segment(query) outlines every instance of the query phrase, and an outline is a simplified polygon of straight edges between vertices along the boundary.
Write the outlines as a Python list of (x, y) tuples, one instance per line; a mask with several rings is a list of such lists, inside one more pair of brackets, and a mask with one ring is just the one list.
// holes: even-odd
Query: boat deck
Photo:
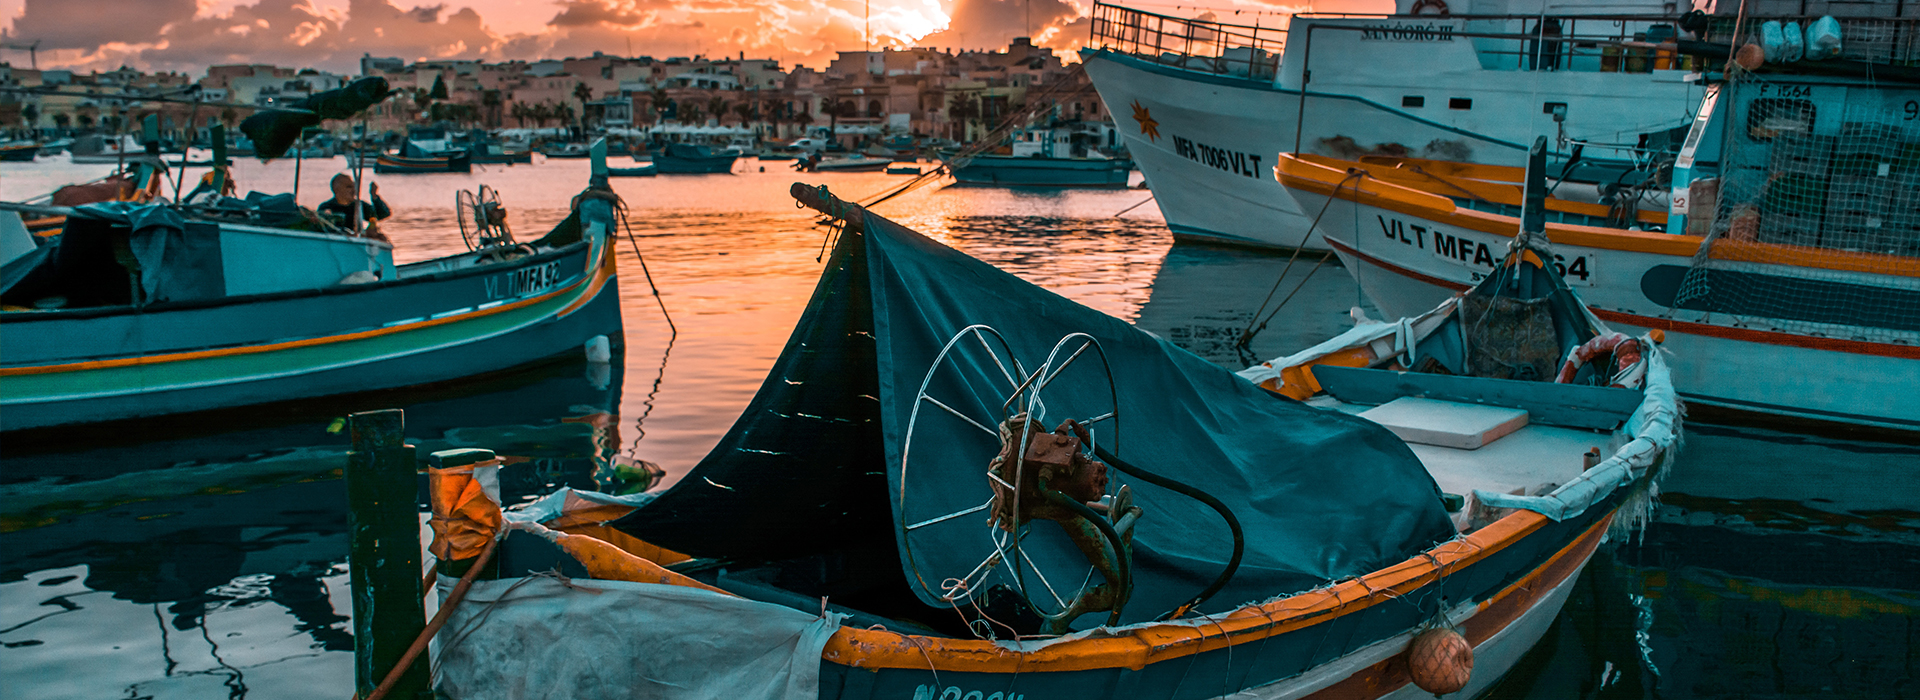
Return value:
[[(1465, 495), (1476, 489), (1499, 493), (1522, 493), (1533, 496), (1546, 484), (1563, 484), (1585, 471), (1584, 455), (1595, 448), (1603, 455), (1611, 455), (1616, 447), (1614, 434), (1531, 423), (1473, 449), (1408, 442), (1409, 446), (1445, 493)], [(1321, 394), (1309, 400), (1309, 405), (1358, 415), (1377, 407), (1346, 402)]]

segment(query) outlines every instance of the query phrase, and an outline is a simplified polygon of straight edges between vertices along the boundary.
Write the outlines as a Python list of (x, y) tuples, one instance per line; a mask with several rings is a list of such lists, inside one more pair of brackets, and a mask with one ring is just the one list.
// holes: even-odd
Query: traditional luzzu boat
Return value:
[[(429, 458), (441, 613), (427, 626), (417, 608), (387, 613), (419, 640), (403, 655), (393, 635), (364, 648), (360, 689), (410, 694), (426, 686), (426, 662), (412, 663), (434, 633), (434, 691), (459, 699), (515, 696), (532, 687), (568, 697), (988, 698), (1063, 697), (1411, 697), (1434, 692), (1474, 693), (1494, 682), (1544, 631), (1619, 512), (1647, 494), (1672, 449), (1678, 412), (1658, 353), (1643, 353), (1644, 390), (1451, 377), (1456, 402), (1485, 396), (1505, 417), (1476, 435), (1487, 447), (1413, 448), (1380, 422), (1283, 398), (1129, 324), (1066, 300), (813, 188), (795, 184), (795, 197), (834, 218), (838, 243), (796, 331), (744, 415), (702, 462), (665, 492), (624, 497), (565, 490), (503, 513), (496, 495), (502, 465), (485, 450), (440, 451)], [(1521, 281), (1553, 300), (1497, 299), (1474, 307), (1558, 351), (1599, 329), (1563, 288), (1539, 288), (1537, 272)], [(1456, 362), (1445, 324), (1419, 319), (1405, 349), (1378, 358)], [(417, 562), (399, 561), (388, 578), (390, 601), (420, 600)], [(394, 511), (395, 557), (420, 550), (411, 511)], [(1391, 381), (1364, 401), (1412, 396)]]
[(386, 174), (471, 172), (471, 155), (465, 152), (451, 153), (453, 154), (415, 157), (391, 153), (382, 153), (375, 158), (373, 167), (376, 173)]
[[(496, 197), (462, 193), (459, 216), (469, 252), (396, 266), (391, 244), (315, 222), (286, 196), (220, 200), (204, 206), (115, 202), (66, 207), (0, 203), (0, 236), (32, 236), (31, 250), (9, 261), (1, 288), (0, 429), (14, 430), (119, 420), (433, 383), (515, 367), (579, 349), (594, 336), (622, 339), (612, 236), (617, 224), (616, 195), (597, 179), (576, 200), (571, 214), (542, 238), (515, 242)], [(31, 235), (21, 224), (21, 216), (65, 218), (58, 235)]]
[(727, 150), (717, 150), (706, 145), (669, 143), (660, 148), (653, 156), (653, 162), (659, 174), (703, 174), (730, 173), (740, 156), (738, 152)]
[[(1744, 72), (1710, 90), (1679, 153), (1607, 192), (1563, 186), (1564, 196), (1548, 199), (1546, 232), (1560, 255), (1555, 264), (1605, 321), (1629, 329), (1661, 329), (1676, 352), (1675, 383), (1689, 401), (1724, 413), (1920, 431), (1920, 287), (1920, 135), (1905, 105), (1920, 104), (1920, 90), (1876, 74), (1860, 77)], [(1389, 315), (1413, 313), (1473, 284), (1492, 268), (1494, 254), (1518, 231), (1522, 169), (1396, 158), (1339, 159), (1282, 153), (1275, 175), (1305, 211), (1325, 211), (1317, 229), (1379, 308)], [(1901, 32), (1920, 31), (1920, 22), (1901, 21)]]
[(1130, 159), (1110, 157), (1087, 145), (1086, 141), (1101, 142), (1100, 132), (1086, 133), (1087, 124), (1083, 122), (1055, 122), (1052, 126), (1016, 129), (1009, 134), (1008, 154), (944, 152), (941, 159), (959, 184), (1010, 187), (1056, 187), (1087, 188), (1126, 187), (1134, 165)]
[(658, 174), (657, 167), (652, 163), (637, 163), (633, 166), (620, 168), (608, 167), (608, 175), (612, 177), (643, 177), (654, 176)]

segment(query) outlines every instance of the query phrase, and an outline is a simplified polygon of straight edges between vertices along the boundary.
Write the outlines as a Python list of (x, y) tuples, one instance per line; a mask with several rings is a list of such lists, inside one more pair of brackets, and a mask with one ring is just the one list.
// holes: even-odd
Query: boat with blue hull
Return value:
[(1030, 187), (1073, 187), (1096, 188), (1126, 187), (1133, 166), (1130, 160), (1113, 158), (1078, 158), (981, 154), (949, 160), (949, 170), (959, 184)]
[(705, 145), (670, 143), (660, 148), (653, 156), (652, 161), (658, 174), (711, 174), (732, 172), (736, 161), (741, 157), (740, 153), (732, 150), (719, 150)]
[[(1586, 563), (1618, 520), (1634, 521), (1675, 446), (1678, 408), (1659, 352), (1645, 353), (1634, 386), (1578, 386), (1519, 376), (1475, 376), (1480, 346), (1455, 343), (1546, 323), (1529, 341), (1546, 358), (1607, 333), (1528, 247), (1509, 257), (1513, 272), (1417, 320), (1368, 324), (1277, 366), (1362, 364), (1325, 369), (1330, 400), (1290, 401), (1122, 321), (1082, 307), (803, 184), (795, 197), (847, 225), (797, 329), (747, 410), (715, 449), (671, 490), (632, 498), (565, 490), (505, 512), (483, 486), (511, 469), (482, 449), (434, 453), (429, 478), (444, 625), (433, 653), (435, 691), (456, 699), (492, 697), (526, 686), (564, 688), (570, 698), (623, 697), (635, 687), (678, 686), (700, 697), (906, 698), (1019, 697), (1410, 697), (1487, 690), (1547, 631)], [(1446, 391), (1453, 408), (1389, 420), (1365, 404), (1432, 404), (1428, 391)], [(1486, 428), (1461, 429), (1460, 412), (1503, 416)], [(606, 664), (605, 649), (643, 649)], [(419, 586), (412, 562), (396, 582)]]
[[(101, 205), (61, 208), (0, 204), (0, 225), (24, 212), (66, 216), (65, 229), (19, 262), (31, 271), (7, 278), (0, 327), (8, 342), (0, 353), (0, 431), (130, 419), (432, 383), (514, 367), (578, 349), (595, 335), (622, 342), (612, 235), (617, 221), (616, 196), (601, 183), (588, 188), (570, 215), (543, 238), (517, 244), (501, 229), (472, 236), (474, 251), (406, 265), (394, 265), (391, 244), (365, 237), (275, 228), (203, 216), (204, 211), (166, 206)], [(136, 253), (116, 257), (116, 240)]]

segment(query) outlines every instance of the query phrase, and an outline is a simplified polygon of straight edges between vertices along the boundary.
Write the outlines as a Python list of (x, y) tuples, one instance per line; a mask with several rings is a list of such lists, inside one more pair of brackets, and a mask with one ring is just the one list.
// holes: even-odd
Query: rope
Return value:
[(460, 579), (434, 617), (422, 631), (373, 692), (361, 699), (356, 696), (356, 700), (381, 700), (389, 694), (405, 672), (425, 649), (432, 638), (449, 620), (454, 610), (464, 598), (480, 571), (490, 560), (499, 542), (499, 538), (490, 538), (474, 563)]
[(1154, 196), (1150, 194), (1148, 198), (1136, 204), (1126, 208), (1115, 214), (1112, 218), (1117, 218), (1154, 200)]
[[(1267, 305), (1289, 273), (1306, 243), (1304, 238), (1301, 246), (1296, 247), (1266, 298), (1249, 320), (1249, 324), (1235, 344), (1235, 348), (1247, 348), (1255, 336), (1265, 329), (1274, 316), (1297, 294), (1331, 255), (1331, 251), (1325, 254), (1301, 282), (1255, 327), (1254, 320), (1267, 310)], [(1368, 176), (1366, 171), (1350, 167), (1347, 175), (1338, 183), (1309, 226), (1307, 238), (1311, 238), (1322, 218), (1348, 181)]]

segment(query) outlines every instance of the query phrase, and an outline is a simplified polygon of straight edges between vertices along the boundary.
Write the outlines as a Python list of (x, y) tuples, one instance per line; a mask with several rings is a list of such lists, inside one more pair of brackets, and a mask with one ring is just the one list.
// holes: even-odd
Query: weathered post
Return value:
[[(352, 445), (345, 473), (351, 515), (349, 563), (352, 591), (354, 635), (356, 651), (355, 698), (364, 698), (374, 691), (425, 627), (420, 550), (415, 446), (403, 444), (404, 412), (394, 409), (353, 414), (348, 418)], [(425, 663), (413, 663), (387, 697), (412, 699), (429, 693), (429, 669)]]

